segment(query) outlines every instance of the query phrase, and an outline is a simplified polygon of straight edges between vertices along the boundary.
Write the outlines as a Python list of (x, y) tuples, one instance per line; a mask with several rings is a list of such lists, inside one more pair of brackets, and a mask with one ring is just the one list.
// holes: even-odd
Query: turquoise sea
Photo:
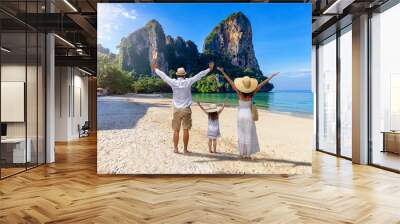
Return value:
[[(276, 90), (271, 92), (260, 92), (254, 97), (254, 101), (257, 106), (261, 109), (265, 109), (276, 112), (292, 113), (294, 114), (306, 116), (312, 116), (313, 112), (313, 95), (311, 91), (298, 90), (282, 91)], [(234, 106), (238, 104), (238, 99), (236, 93), (193, 93), (193, 102), (197, 101), (211, 103), (223, 103), (225, 99), (228, 105)], [(171, 97), (171, 93), (167, 96)]]

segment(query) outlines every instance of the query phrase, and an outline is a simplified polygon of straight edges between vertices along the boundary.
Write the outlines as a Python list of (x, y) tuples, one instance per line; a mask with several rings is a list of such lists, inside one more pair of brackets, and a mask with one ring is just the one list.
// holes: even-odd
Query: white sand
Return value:
[(180, 138), (180, 154), (173, 153), (171, 124), (172, 114), (171, 99), (161, 97), (157, 95), (132, 95), (126, 96), (100, 97), (98, 104), (98, 173), (103, 174), (241, 174), (292, 174), (311, 173), (311, 164), (312, 156), (311, 152), (313, 123), (312, 118), (300, 117), (259, 110), (259, 120), (256, 124), (261, 151), (252, 156), (252, 160), (240, 160), (236, 146), (237, 141), (236, 130), (236, 117), (237, 109), (233, 107), (226, 107), (220, 118), (221, 137), (218, 141), (217, 154), (208, 153), (207, 124), (207, 117), (196, 104), (192, 106), (193, 127), (190, 133), (189, 149), (192, 153), (188, 155), (182, 154), (183, 144)]

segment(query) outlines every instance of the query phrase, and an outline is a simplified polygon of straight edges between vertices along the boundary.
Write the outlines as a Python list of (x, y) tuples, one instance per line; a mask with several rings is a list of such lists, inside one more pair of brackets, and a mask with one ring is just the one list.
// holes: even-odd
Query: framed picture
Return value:
[(311, 89), (311, 4), (222, 3), (99, 3), (98, 8), (98, 83), (99, 90), (98, 103), (98, 173), (103, 174), (302, 174), (311, 172), (313, 132), (313, 96)]

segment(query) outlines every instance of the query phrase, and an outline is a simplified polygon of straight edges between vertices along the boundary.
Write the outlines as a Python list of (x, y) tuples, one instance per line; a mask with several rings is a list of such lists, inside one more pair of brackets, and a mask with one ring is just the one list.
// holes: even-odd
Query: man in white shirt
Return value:
[(172, 127), (174, 131), (173, 139), (174, 147), (174, 152), (178, 154), (178, 147), (180, 127), (182, 126), (183, 130), (184, 153), (189, 153), (187, 148), (189, 139), (189, 131), (192, 125), (191, 113), (192, 96), (191, 92), (191, 88), (194, 83), (202, 78), (212, 71), (214, 67), (214, 62), (209, 62), (209, 68), (200, 72), (194, 76), (189, 78), (185, 78), (186, 73), (184, 68), (178, 68), (176, 74), (178, 78), (176, 79), (171, 78), (159, 69), (155, 63), (152, 66), (153, 71), (172, 88), (173, 93), (173, 97), (172, 101), (174, 109), (174, 112), (172, 122)]

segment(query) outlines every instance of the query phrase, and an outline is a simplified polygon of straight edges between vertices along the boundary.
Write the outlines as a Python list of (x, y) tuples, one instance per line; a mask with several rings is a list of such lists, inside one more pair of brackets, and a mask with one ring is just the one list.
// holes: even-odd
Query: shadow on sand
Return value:
[(247, 159), (242, 159), (239, 155), (230, 153), (215, 153), (217, 154), (202, 153), (192, 152), (188, 154), (185, 154), (185, 156), (197, 157), (210, 158), (210, 160), (206, 160), (196, 161), (193, 162), (200, 163), (214, 162), (231, 161), (241, 161), (251, 163), (265, 162), (284, 163), (291, 164), (294, 166), (311, 166), (312, 164), (308, 162), (304, 162), (281, 159), (257, 158)]
[(162, 104), (156, 103), (152, 104), (146, 103), (134, 102), (132, 98), (128, 97), (121, 96), (119, 97), (102, 97), (98, 98), (97, 106), (98, 116), (97, 123), (98, 121), (98, 130), (108, 130), (129, 129), (134, 128), (139, 120), (145, 115), (150, 107), (168, 108), (170, 106), (167, 104)]

